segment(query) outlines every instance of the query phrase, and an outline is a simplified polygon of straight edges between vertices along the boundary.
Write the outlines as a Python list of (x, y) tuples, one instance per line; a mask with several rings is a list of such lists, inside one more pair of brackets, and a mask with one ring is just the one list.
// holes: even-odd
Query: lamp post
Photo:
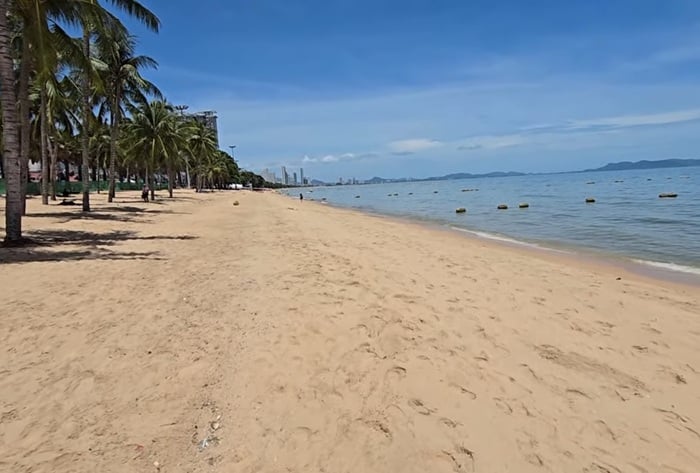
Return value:
[(235, 160), (234, 158), (234, 154), (233, 150), (236, 148), (236, 145), (231, 145), (227, 146), (229, 147), (231, 151), (230, 155), (231, 153), (231, 158)]
[[(186, 172), (186, 183), (187, 189), (190, 189), (190, 177), (189, 162), (189, 158), (186, 154), (185, 156)], [(181, 119), (183, 116), (184, 118), (184, 114), (187, 109), (189, 109), (189, 105), (178, 105), (174, 107), (174, 108), (180, 112)], [(181, 173), (180, 175), (180, 182), (181, 180)]]

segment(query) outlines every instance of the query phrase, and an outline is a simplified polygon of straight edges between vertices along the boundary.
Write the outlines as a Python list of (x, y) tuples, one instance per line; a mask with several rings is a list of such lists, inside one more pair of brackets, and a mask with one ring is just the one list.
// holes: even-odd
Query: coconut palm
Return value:
[[(96, 13), (93, 8), (93, 12), (86, 10), (82, 18), (82, 39), (83, 57), (90, 58), (91, 40), (94, 33), (104, 31), (104, 27), (108, 22), (107, 29), (115, 28), (113, 26), (120, 23), (116, 20), (104, 22), (110, 19), (105, 15)], [(139, 21), (153, 31), (158, 31), (160, 22), (154, 14), (136, 0), (108, 0), (111, 4)], [(89, 196), (89, 143), (88, 130), (85, 125), (81, 142), (82, 147), (83, 201), (83, 211), (90, 211)], [(91, 114), (90, 106), (91, 84), (91, 71), (87, 69), (83, 71), (82, 86), (83, 101), (82, 106), (82, 119), (87, 123)], [(82, 0), (94, 7), (100, 7), (100, 0)]]
[(151, 198), (155, 198), (154, 175), (158, 170), (165, 169), (168, 174), (169, 195), (172, 197), (173, 172), (179, 169), (181, 164), (180, 156), (187, 144), (186, 138), (180, 117), (176, 115), (174, 108), (162, 100), (153, 100), (131, 108), (131, 119), (125, 123), (124, 130), (125, 134), (124, 139), (125, 152), (130, 162), (140, 164), (144, 168), (151, 190)]
[(187, 137), (188, 143), (187, 151), (189, 160), (195, 172), (195, 184), (197, 192), (201, 191), (206, 185), (207, 179), (211, 176), (210, 169), (215, 159), (218, 152), (214, 132), (202, 122), (194, 119), (191, 119)]
[(106, 65), (101, 75), (107, 106), (110, 116), (111, 145), (109, 156), (109, 188), (108, 201), (112, 202), (115, 192), (117, 145), (119, 138), (119, 126), (123, 114), (122, 109), (123, 101), (145, 101), (145, 93), (161, 98), (161, 94), (156, 86), (142, 77), (139, 70), (150, 67), (154, 68), (158, 65), (155, 60), (147, 56), (135, 56), (135, 42), (134, 37), (119, 29), (104, 32), (98, 39), (97, 43), (98, 57)]

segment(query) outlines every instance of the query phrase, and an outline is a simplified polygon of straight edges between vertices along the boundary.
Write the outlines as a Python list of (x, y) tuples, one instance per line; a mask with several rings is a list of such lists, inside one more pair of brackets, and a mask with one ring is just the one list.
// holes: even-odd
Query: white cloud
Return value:
[(573, 120), (565, 129), (571, 130), (591, 128), (621, 128), (641, 126), (663, 125), (691, 121), (700, 120), (700, 108), (696, 109), (680, 110), (679, 111), (650, 114), (624, 115), (613, 117), (585, 120)]
[(313, 163), (336, 163), (342, 161), (348, 161), (361, 159), (375, 157), (379, 155), (376, 153), (370, 152), (368, 153), (357, 154), (355, 153), (346, 153), (337, 155), (333, 154), (327, 154), (321, 157), (315, 157), (307, 155), (304, 156), (301, 161), (302, 164)]
[(440, 141), (428, 139), (419, 138), (415, 139), (409, 139), (390, 142), (387, 146), (393, 154), (410, 154), (435, 148), (444, 145)]
[(476, 136), (468, 138), (457, 143), (457, 149), (464, 151), (484, 149), (498, 149), (522, 145), (532, 141), (527, 135), (517, 134), (505, 134), (503, 135), (494, 135)]

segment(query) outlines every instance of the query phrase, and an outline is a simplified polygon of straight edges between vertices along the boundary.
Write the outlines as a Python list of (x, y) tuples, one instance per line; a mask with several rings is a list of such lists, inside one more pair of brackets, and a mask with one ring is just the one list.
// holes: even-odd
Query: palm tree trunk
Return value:
[(167, 169), (168, 181), (168, 188), (169, 198), (173, 198), (173, 177), (174, 179), (173, 173), (169, 165)]
[[(89, 188), (89, 138), (88, 134), (91, 111), (90, 102), (90, 73), (87, 67), (83, 74), (82, 93), (82, 130), (81, 137), (82, 159), (82, 207), (83, 211), (90, 211)], [(90, 52), (90, 33), (88, 29), (83, 27), (83, 54), (87, 62), (89, 62)]]
[(120, 88), (117, 83), (116, 87), (114, 100), (111, 106), (110, 117), (110, 129), (111, 133), (110, 152), (109, 175), (109, 187), (108, 202), (112, 202), (114, 198), (115, 194), (116, 162), (117, 147), (119, 118)]
[(50, 187), (50, 197), (52, 201), (56, 201), (56, 190), (57, 150), (57, 145), (52, 145), (51, 140), (48, 140), (48, 145), (50, 160), (50, 177), (49, 181)]
[(41, 166), (41, 185), (42, 205), (48, 205), (49, 185), (49, 168), (47, 144), (48, 137), (47, 132), (47, 123), (48, 119), (47, 108), (47, 101), (45, 85), (43, 82), (40, 86), (40, 144)]
[(23, 197), (21, 190), (20, 126), (17, 110), (17, 99), (14, 85), (15, 81), (11, 51), (11, 33), (7, 24), (12, 2), (8, 0), (0, 0), (0, 88), (2, 92), (0, 96), (0, 103), (2, 107), (3, 141), (3, 157), (5, 161), (6, 187), (6, 231), (5, 242), (10, 244), (19, 243), (22, 239), (22, 219), (23, 209), (22, 205)]
[(20, 181), (22, 200), (22, 214), (26, 216), (26, 201), (28, 177), (29, 172), (28, 167), (29, 162), (30, 134), (31, 133), (30, 124), (29, 78), (30, 72), (32, 66), (31, 61), (31, 54), (29, 50), (29, 41), (23, 38), (22, 45), (22, 54), (19, 73), (19, 111), (20, 115), (19, 119), (20, 133)]

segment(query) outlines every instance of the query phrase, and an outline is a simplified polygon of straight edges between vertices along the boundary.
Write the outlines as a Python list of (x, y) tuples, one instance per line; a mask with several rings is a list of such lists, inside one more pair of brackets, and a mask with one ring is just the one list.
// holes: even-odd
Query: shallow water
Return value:
[[(318, 200), (325, 198), (330, 204), (386, 214), (436, 222), (492, 238), (505, 238), (555, 249), (575, 249), (634, 260), (666, 269), (700, 274), (700, 167), (543, 175), (352, 186), (339, 186), (305, 189), (306, 197)], [(678, 198), (658, 198), (662, 192), (677, 192)], [(455, 209), (461, 207), (467, 208), (466, 214), (456, 214)], [(508, 204), (509, 210), (496, 210), (499, 204)], [(517, 208), (519, 203), (529, 203), (528, 209)], [(299, 189), (289, 190), (290, 196), (298, 195)], [(595, 203), (584, 203), (587, 197), (595, 198)]]

